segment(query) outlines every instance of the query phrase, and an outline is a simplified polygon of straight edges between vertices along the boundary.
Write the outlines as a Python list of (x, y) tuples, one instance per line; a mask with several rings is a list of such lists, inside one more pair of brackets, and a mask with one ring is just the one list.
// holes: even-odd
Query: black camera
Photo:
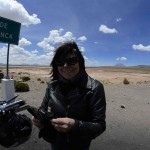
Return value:
[(25, 101), (21, 100), (15, 100), (16, 96), (15, 97), (9, 100), (5, 101), (0, 101), (0, 145), (1, 145), (8, 148), (8, 147), (20, 145), (21, 144), (28, 140), (31, 134), (32, 130), (32, 124), (31, 119), (26, 116), (27, 115), (21, 114), (17, 114), (17, 112), (19, 112), (27, 108)]
[(40, 128), (39, 136), (37, 137), (41, 138), (41, 137), (46, 141), (50, 143), (54, 143), (56, 139), (56, 131), (50, 121), (51, 119), (56, 118), (56, 117), (53, 112), (49, 112), (41, 108), (36, 108), (32, 106), (30, 106), (27, 108), (28, 112), (29, 112), (42, 123), (44, 124), (44, 126), (41, 130)]
[(39, 107), (39, 109), (32, 106), (29, 106), (27, 109), (29, 113), (30, 113), (42, 123), (45, 124), (45, 123), (49, 123), (51, 119), (55, 118), (54, 117), (54, 113), (52, 112), (45, 111), (44, 109), (40, 109)]
[[(0, 118), (8, 116), (12, 116), (10, 115), (13, 114), (16, 112), (22, 111), (23, 110), (27, 108), (28, 107), (24, 105), (26, 104), (25, 101), (21, 100), (16, 100), (14, 99), (18, 96), (15, 96), (15, 97), (7, 101), (0, 101)], [(26, 107), (23, 107), (24, 106)]]

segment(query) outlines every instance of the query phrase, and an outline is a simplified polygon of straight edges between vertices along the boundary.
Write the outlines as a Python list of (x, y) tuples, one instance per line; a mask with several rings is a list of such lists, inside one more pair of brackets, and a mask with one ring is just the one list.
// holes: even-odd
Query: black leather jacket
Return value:
[(74, 147), (74, 149), (77, 149), (89, 147), (91, 140), (95, 138), (105, 131), (106, 127), (105, 117), (106, 105), (105, 94), (103, 86), (99, 81), (95, 80), (89, 76), (86, 73), (79, 78), (82, 80), (78, 80), (74, 82), (74, 84), (67, 86), (68, 85), (57, 80), (55, 81), (50, 82), (47, 87), (45, 96), (42, 103), (41, 108), (50, 111), (54, 112), (55, 116), (58, 117), (65, 117), (74, 118), (75, 120), (75, 125), (73, 129), (69, 132), (68, 133), (64, 133), (56, 132), (56, 144), (60, 146), (61, 147), (63, 147), (63, 145), (69, 145), (70, 147)]

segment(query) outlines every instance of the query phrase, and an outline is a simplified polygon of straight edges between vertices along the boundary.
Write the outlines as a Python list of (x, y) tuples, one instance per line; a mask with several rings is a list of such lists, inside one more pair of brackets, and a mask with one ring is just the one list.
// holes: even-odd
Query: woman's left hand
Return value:
[(54, 126), (57, 131), (62, 132), (67, 132), (71, 130), (75, 124), (75, 120), (71, 118), (66, 118), (68, 117), (64, 118), (60, 118), (52, 119), (51, 122), (53, 126)]

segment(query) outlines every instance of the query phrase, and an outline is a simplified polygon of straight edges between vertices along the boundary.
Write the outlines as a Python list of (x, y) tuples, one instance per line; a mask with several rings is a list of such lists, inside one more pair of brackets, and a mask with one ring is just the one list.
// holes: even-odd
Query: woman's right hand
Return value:
[(32, 119), (31, 119), (33, 124), (36, 126), (40, 129), (42, 129), (44, 126), (38, 119), (33, 116), (32, 115)]

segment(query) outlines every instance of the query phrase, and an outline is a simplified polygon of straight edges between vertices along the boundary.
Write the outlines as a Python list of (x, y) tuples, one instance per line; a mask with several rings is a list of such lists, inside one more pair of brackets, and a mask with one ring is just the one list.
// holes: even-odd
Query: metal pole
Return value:
[(9, 79), (9, 53), (10, 43), (8, 43), (7, 58), (7, 70), (6, 79)]

